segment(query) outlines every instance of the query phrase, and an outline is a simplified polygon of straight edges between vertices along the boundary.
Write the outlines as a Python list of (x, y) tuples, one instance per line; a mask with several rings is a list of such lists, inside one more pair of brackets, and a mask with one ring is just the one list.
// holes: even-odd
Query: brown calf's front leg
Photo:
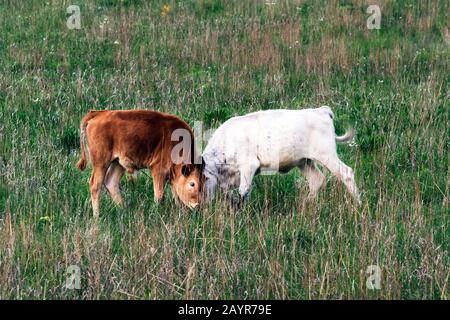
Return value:
[(164, 195), (164, 187), (166, 176), (166, 175), (162, 169), (158, 166), (153, 166), (151, 169), (152, 176), (154, 189), (154, 202), (159, 203), (162, 199)]

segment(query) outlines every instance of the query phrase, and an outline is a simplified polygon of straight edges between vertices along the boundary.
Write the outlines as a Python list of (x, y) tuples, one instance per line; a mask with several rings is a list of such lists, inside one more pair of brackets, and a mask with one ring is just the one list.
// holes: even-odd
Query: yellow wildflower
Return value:
[(164, 18), (166, 16), (170, 13), (171, 9), (171, 6), (167, 4), (165, 6), (164, 4), (161, 14)]

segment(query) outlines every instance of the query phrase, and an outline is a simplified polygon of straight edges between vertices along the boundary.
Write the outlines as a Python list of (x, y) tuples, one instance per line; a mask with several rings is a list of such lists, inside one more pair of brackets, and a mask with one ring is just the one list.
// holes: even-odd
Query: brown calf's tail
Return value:
[(90, 111), (82, 120), (80, 124), (80, 147), (81, 157), (79, 161), (78, 161), (76, 165), (81, 171), (85, 170), (87, 163), (85, 148), (85, 146), (84, 142), (86, 138), (86, 128), (88, 124), (89, 121), (97, 116), (101, 111)]

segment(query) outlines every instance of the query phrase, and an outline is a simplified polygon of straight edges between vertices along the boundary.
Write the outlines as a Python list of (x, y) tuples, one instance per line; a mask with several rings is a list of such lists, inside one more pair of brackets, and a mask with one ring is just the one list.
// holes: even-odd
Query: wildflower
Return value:
[(166, 16), (170, 13), (171, 9), (171, 6), (167, 4), (168, 5), (164, 5), (162, 10), (161, 14), (164, 18)]
[(51, 223), (51, 219), (50, 217), (46, 215), (47, 216), (42, 216), (39, 218), (39, 222), (47, 223)]

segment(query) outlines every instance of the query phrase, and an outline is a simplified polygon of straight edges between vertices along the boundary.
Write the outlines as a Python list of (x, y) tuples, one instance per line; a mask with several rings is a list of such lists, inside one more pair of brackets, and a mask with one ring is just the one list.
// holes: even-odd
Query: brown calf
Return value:
[[(153, 180), (155, 201), (159, 202), (163, 196), (165, 183), (168, 179), (174, 196), (190, 207), (194, 207), (199, 204), (201, 191), (201, 165), (194, 164), (195, 150), (193, 133), (189, 126), (176, 116), (155, 111), (145, 110), (135, 110), (113, 111), (103, 110), (105, 111), (91, 111), (82, 120), (80, 126), (80, 137), (81, 157), (76, 166), (83, 171), (86, 167), (86, 158), (84, 141), (86, 137), (90, 157), (93, 168), (90, 180), (90, 189), (94, 215), (99, 216), (99, 199), (102, 186), (104, 184), (114, 202), (121, 206), (123, 201), (119, 191), (119, 183), (126, 169), (131, 175), (135, 170), (147, 168), (151, 170)], [(179, 148), (180, 142), (174, 140), (172, 136), (177, 132), (185, 133), (182, 143), (186, 147)]]

